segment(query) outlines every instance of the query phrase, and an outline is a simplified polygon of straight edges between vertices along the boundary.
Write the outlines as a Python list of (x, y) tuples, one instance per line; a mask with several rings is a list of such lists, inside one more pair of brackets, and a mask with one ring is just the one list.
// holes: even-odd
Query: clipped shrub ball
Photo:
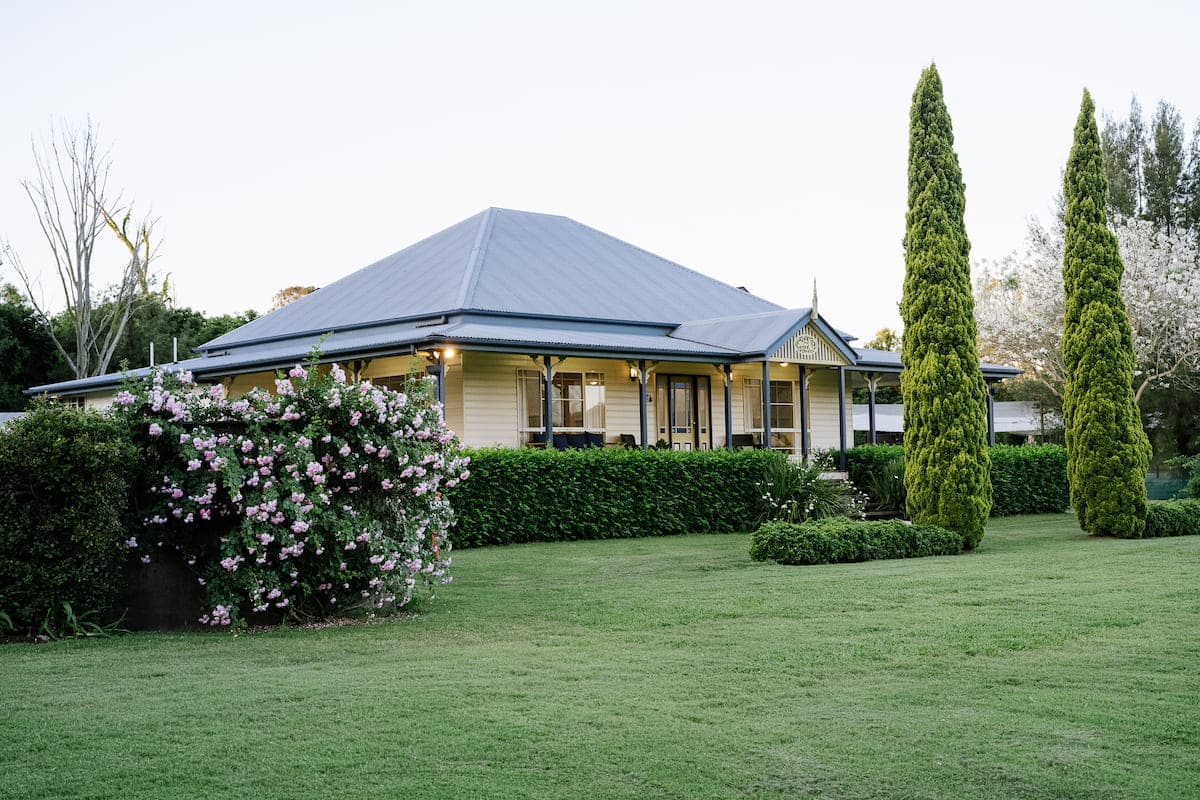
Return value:
[(802, 523), (768, 522), (752, 534), (750, 554), (755, 561), (772, 560), (781, 564), (798, 565), (835, 563), (959, 554), (965, 549), (961, 534), (934, 525), (912, 524), (899, 520), (875, 521), (856, 521), (845, 518), (832, 517)]

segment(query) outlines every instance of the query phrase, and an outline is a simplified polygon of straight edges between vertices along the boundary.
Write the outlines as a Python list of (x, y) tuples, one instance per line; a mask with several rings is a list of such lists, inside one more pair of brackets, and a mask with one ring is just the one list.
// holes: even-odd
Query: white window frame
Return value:
[[(601, 371), (588, 371), (556, 370), (553, 378), (577, 377), (582, 391), (582, 396), (574, 401), (558, 393), (553, 402), (564, 406), (555, 409), (557, 419), (564, 419), (568, 416), (566, 404), (580, 401), (583, 426), (554, 425), (555, 432), (572, 433), (607, 433), (606, 420), (607, 393), (605, 373)], [(544, 371), (522, 369), (517, 371), (517, 398), (518, 432), (522, 434), (545, 432), (544, 409), (545, 403), (544, 388)], [(539, 387), (536, 415), (531, 415), (526, 392), (526, 381), (535, 380)], [(588, 424), (590, 415), (598, 415), (599, 425)], [(530, 416), (536, 416), (540, 424), (534, 425), (530, 424)]]

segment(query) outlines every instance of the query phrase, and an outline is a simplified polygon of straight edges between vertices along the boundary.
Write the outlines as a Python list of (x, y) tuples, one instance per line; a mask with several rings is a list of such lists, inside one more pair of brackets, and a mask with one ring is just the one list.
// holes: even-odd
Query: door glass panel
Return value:
[(691, 433), (693, 404), (691, 379), (672, 379), (671, 383), (672, 401), (672, 432), (686, 434)]
[(667, 430), (667, 420), (668, 408), (666, 390), (666, 386), (667, 380), (663, 377), (656, 378), (656, 405), (655, 416), (659, 434), (666, 434)]

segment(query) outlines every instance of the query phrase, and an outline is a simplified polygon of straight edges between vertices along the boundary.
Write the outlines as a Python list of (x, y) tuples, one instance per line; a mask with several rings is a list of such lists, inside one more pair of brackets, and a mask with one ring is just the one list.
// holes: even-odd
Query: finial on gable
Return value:
[(813, 292), (811, 306), (811, 313), (814, 318), (818, 315), (818, 300), (817, 281), (814, 276), (813, 283)]

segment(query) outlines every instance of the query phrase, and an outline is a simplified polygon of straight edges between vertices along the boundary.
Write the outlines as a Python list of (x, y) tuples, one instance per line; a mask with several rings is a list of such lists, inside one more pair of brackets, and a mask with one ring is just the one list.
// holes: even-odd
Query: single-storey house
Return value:
[[(762, 445), (806, 457), (813, 448), (844, 450), (852, 440), (850, 386), (895, 383), (901, 370), (898, 353), (860, 349), (812, 308), (786, 309), (562, 216), (490, 208), (197, 348), (199, 356), (167, 366), (190, 371), (201, 381), (223, 384), (229, 397), (273, 384), (274, 371), (295, 364), (320, 342), (324, 360), (341, 362), (358, 377), (398, 388), (415, 369), (436, 376), (447, 424), (469, 446), (624, 444), (644, 447), (662, 443), (678, 451)], [(112, 374), (33, 388), (32, 392), (82, 399), (87, 407), (108, 404), (123, 376)], [(1017, 374), (1018, 369), (982, 365), (989, 384)]]

